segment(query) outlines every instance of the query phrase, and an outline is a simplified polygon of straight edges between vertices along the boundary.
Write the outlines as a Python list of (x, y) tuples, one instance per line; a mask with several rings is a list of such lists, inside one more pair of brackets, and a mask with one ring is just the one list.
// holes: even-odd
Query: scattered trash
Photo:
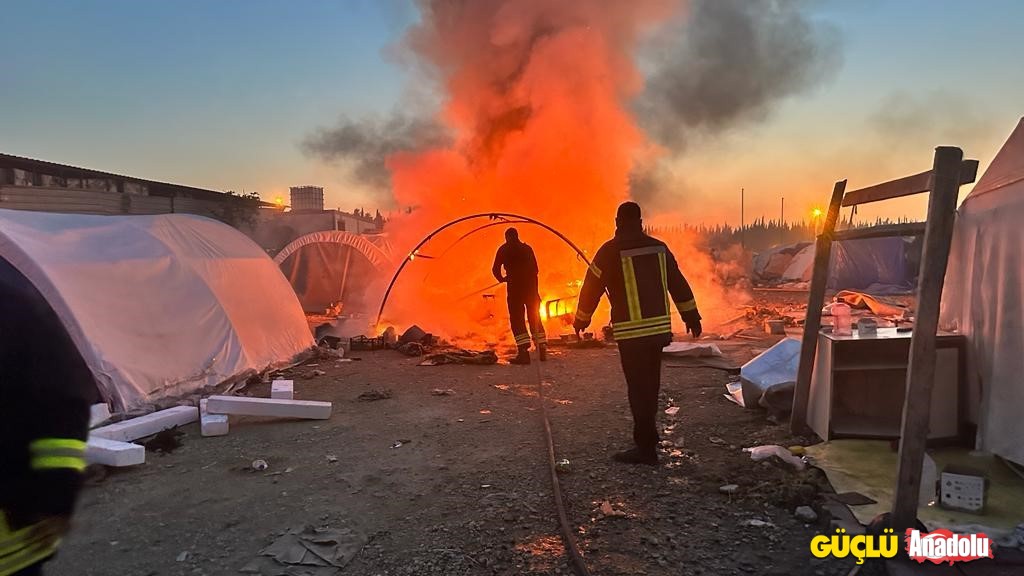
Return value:
[(425, 353), (425, 349), (424, 345), (418, 342), (407, 342), (399, 345), (397, 348), (398, 351), (405, 355), (413, 357), (417, 357), (421, 356)]
[(426, 332), (416, 325), (413, 325), (406, 330), (397, 341), (399, 345), (403, 345), (413, 343), (421, 345), (421, 347), (433, 345), (436, 341), (435, 337), (431, 334)]
[(398, 448), (406, 444), (412, 443), (411, 442), (411, 440), (406, 439), (402, 439), (400, 440), (396, 440), (391, 446), (392, 449)]
[(481, 484), (481, 489), (487, 489), (492, 487), (492, 485), (490, 484)]
[(786, 324), (784, 320), (780, 319), (769, 319), (764, 322), (764, 332), (771, 335), (785, 335), (785, 328)]
[(251, 469), (258, 471), (264, 471), (268, 469), (269, 465), (265, 460), (261, 459), (255, 459), (251, 464)]
[(759, 519), (749, 519), (742, 522), (741, 525), (754, 527), (761, 528), (774, 528), (775, 526), (773, 523), (764, 521)]
[(176, 558), (176, 562), (184, 562), (189, 560), (191, 556), (190, 552), (186, 551), (182, 551)]
[(717, 445), (725, 444), (725, 442), (722, 438), (713, 436), (708, 438), (709, 442), (713, 444), (719, 444)]
[(815, 522), (818, 518), (818, 516), (814, 509), (809, 506), (800, 506), (795, 509), (794, 517), (803, 522), (808, 523)]
[(768, 459), (774, 456), (791, 465), (798, 470), (804, 470), (806, 463), (803, 459), (794, 455), (787, 449), (781, 446), (775, 445), (764, 445), (751, 448), (744, 448), (743, 451), (751, 454), (752, 461), (760, 461)]
[(562, 473), (567, 473), (571, 471), (571, 464), (569, 460), (564, 458), (557, 461), (555, 466), (557, 472)]
[(728, 484), (719, 487), (719, 492), (723, 494), (732, 495), (738, 490), (739, 486), (735, 484)]
[(338, 461), (338, 457), (334, 455), (327, 455), (326, 458), (329, 463), (335, 463)]
[(680, 408), (677, 406), (671, 406), (665, 410), (665, 414), (669, 415), (670, 416), (674, 416), (678, 413)]
[(662, 354), (677, 357), (703, 357), (722, 356), (722, 352), (718, 346), (714, 344), (710, 344), (694, 342), (672, 342), (662, 350)]
[(319, 369), (315, 369), (305, 375), (305, 379), (312, 379), (326, 374), (326, 372)]
[(342, 339), (336, 336), (330, 335), (325, 335), (317, 338), (317, 343), (318, 347), (322, 348), (326, 348), (334, 350), (338, 350), (340, 346)]
[(179, 438), (184, 436), (184, 432), (177, 430), (177, 426), (156, 433), (152, 438), (142, 443), (147, 450), (154, 452), (168, 454), (172, 452), (183, 445)]
[(421, 366), (432, 366), (452, 364), (487, 365), (496, 364), (498, 360), (496, 352), (492, 350), (475, 351), (460, 349), (452, 349), (454, 350), (428, 355), (424, 361), (419, 364)]
[(353, 351), (372, 351), (386, 348), (387, 343), (384, 337), (370, 338), (363, 336), (358, 336), (350, 339), (350, 349)]
[(805, 446), (795, 445), (788, 448), (788, 449), (792, 454), (797, 456), (801, 456), (805, 455), (806, 451)]
[(478, 412), (483, 415), (488, 415), (492, 414), (492, 411), (488, 409), (482, 409)]
[(626, 513), (620, 510), (615, 510), (612, 505), (609, 501), (606, 500), (601, 502), (599, 509), (600, 513), (605, 517), (625, 517)]
[(741, 407), (744, 407), (742, 392), (742, 385), (740, 381), (737, 380), (726, 383), (727, 394), (722, 395), (728, 400), (736, 404)]
[(449, 389), (451, 388), (445, 389), (436, 388), (431, 390), (431, 394), (437, 396), (448, 396), (455, 395), (454, 389)]
[(366, 402), (390, 399), (392, 396), (392, 392), (388, 389), (384, 389), (380, 390), (371, 390), (361, 394), (356, 398), (360, 401)]
[[(302, 574), (308, 576), (334, 576), (352, 560), (367, 543), (368, 537), (349, 528), (333, 529), (328, 527), (318, 528), (309, 525), (289, 530), (260, 552), (260, 557), (241, 568), (240, 572), (268, 576), (279, 576), (289, 574)], [(299, 565), (303, 568), (292, 568)]]
[(460, 418), (456, 420), (457, 422), (461, 423), (465, 421), (463, 418)]
[[(794, 338), (788, 338), (781, 341), (742, 366), (740, 371), (743, 405), (748, 408), (760, 407), (760, 401), (773, 387), (788, 385), (789, 388), (795, 384), (800, 353), (801, 342)], [(788, 404), (772, 395), (770, 404), (775, 408), (789, 410), (792, 402), (792, 396)]]

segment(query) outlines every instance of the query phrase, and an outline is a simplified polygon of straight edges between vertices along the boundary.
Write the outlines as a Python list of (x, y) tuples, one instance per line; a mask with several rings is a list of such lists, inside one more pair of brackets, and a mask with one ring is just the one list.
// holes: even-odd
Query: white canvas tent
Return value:
[(271, 259), (255, 244), (236, 229), (208, 218), (179, 214), (152, 216), (101, 216), (0, 210), (0, 255), (30, 280), (56, 312), (95, 376), (100, 393), (115, 409), (127, 410), (225, 382), (238, 375), (286, 361), (313, 345), (312, 336), (293, 290)]
[(967, 336), (969, 349), (968, 376), (971, 393), (970, 410), (978, 423), (978, 447), (1024, 465), (1024, 419), (1021, 411), (1024, 406), (1024, 120), (1023, 118), (958, 210), (942, 303), (942, 326), (956, 326)]

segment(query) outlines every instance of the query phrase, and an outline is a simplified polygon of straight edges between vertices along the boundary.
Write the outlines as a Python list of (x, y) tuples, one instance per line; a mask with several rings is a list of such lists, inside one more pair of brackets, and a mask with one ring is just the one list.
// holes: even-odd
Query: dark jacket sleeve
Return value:
[(492, 274), (499, 283), (505, 280), (502, 274), (502, 267), (505, 262), (505, 253), (504, 244), (497, 250), (492, 267)]
[(5, 302), (3, 306), (3, 361), (7, 386), (16, 385), (20, 389), (5, 391), (5, 397), (17, 400), (12, 417), (5, 409), (4, 414), (20, 421), (23, 445), (18, 448), (26, 455), (27, 471), (24, 500), (19, 497), (21, 512), (28, 516), (67, 515), (71, 513), (79, 490), (85, 465), (84, 454), (88, 431), (90, 407), (97, 395), (93, 376), (58, 317), (34, 287), (11, 267), (3, 270)]
[(529, 274), (536, 276), (539, 272), (539, 267), (536, 258), (535, 253), (531, 246), (526, 246), (527, 250), (526, 250), (528, 259), (527, 266), (528, 264), (527, 270)]
[(579, 296), (575, 318), (576, 321), (589, 325), (600, 299), (606, 288), (606, 280), (603, 276), (602, 268), (607, 266), (607, 256), (609, 251), (606, 245), (599, 249), (587, 271)]
[(667, 274), (668, 288), (676, 307), (685, 323), (701, 319), (692, 289), (680, 270), (674, 256), (670, 250), (667, 250)]

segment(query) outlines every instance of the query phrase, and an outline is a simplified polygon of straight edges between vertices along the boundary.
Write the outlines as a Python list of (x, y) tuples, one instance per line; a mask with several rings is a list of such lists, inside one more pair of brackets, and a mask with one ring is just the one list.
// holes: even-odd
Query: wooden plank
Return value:
[[(928, 192), (934, 188), (932, 175), (933, 171), (929, 170), (921, 173), (856, 190), (847, 193), (843, 200), (842, 206), (846, 207)], [(974, 182), (977, 176), (978, 160), (963, 160), (959, 172), (959, 184), (962, 185)]]
[(835, 232), (833, 237), (834, 241), (840, 241), (871, 238), (910, 236), (919, 236), (924, 234), (925, 228), (925, 222), (907, 223), (875, 226), (869, 227), (848, 229)]
[(938, 330), (939, 306), (950, 249), (960, 179), (959, 175), (963, 152), (957, 147), (938, 147), (935, 153), (934, 166), (935, 186), (930, 197), (921, 266), (917, 292), (917, 312), (911, 345), (902, 421), (898, 470), (892, 518), (897, 534), (915, 525), (921, 479), (921, 473), (929, 427), (932, 391), (936, 367), (936, 335)]
[(807, 428), (807, 414), (810, 392), (810, 387), (818, 336), (821, 325), (821, 310), (826, 292), (831, 249), (832, 237), (838, 217), (846, 184), (846, 179), (835, 183), (828, 210), (821, 234), (817, 237), (815, 257), (801, 348), (790, 426), (793, 434), (803, 434)]

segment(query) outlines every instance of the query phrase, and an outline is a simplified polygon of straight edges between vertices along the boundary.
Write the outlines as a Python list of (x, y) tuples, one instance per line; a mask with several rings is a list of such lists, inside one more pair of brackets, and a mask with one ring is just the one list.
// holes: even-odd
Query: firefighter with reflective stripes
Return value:
[(661, 349), (671, 342), (671, 313), (673, 303), (684, 321), (687, 332), (698, 338), (701, 332), (700, 318), (692, 290), (680, 271), (673, 255), (664, 243), (643, 232), (640, 207), (635, 202), (626, 202), (618, 207), (615, 236), (599, 249), (587, 274), (580, 294), (574, 325), (577, 334), (588, 326), (603, 292), (607, 291), (611, 307), (611, 323), (628, 389), (628, 397), (634, 421), (634, 448), (614, 455), (614, 460), (634, 464), (656, 464), (659, 439), (656, 423), (657, 405), (660, 387)]
[(510, 322), (518, 353), (510, 362), (514, 364), (530, 364), (529, 350), (531, 338), (537, 346), (540, 361), (546, 360), (546, 336), (540, 316), (541, 301), (538, 286), (538, 265), (534, 252), (530, 246), (519, 239), (518, 231), (514, 228), (508, 228), (505, 233), (506, 242), (498, 249), (492, 268), (492, 273), (498, 282), (507, 283), (507, 299)]
[(84, 459), (88, 429), (90, 406), (96, 395), (93, 377), (55, 313), (31, 283), (5, 260), (0, 259), (0, 576), (42, 574), (42, 564), (55, 553), (60, 540), (67, 530), (86, 464)]

